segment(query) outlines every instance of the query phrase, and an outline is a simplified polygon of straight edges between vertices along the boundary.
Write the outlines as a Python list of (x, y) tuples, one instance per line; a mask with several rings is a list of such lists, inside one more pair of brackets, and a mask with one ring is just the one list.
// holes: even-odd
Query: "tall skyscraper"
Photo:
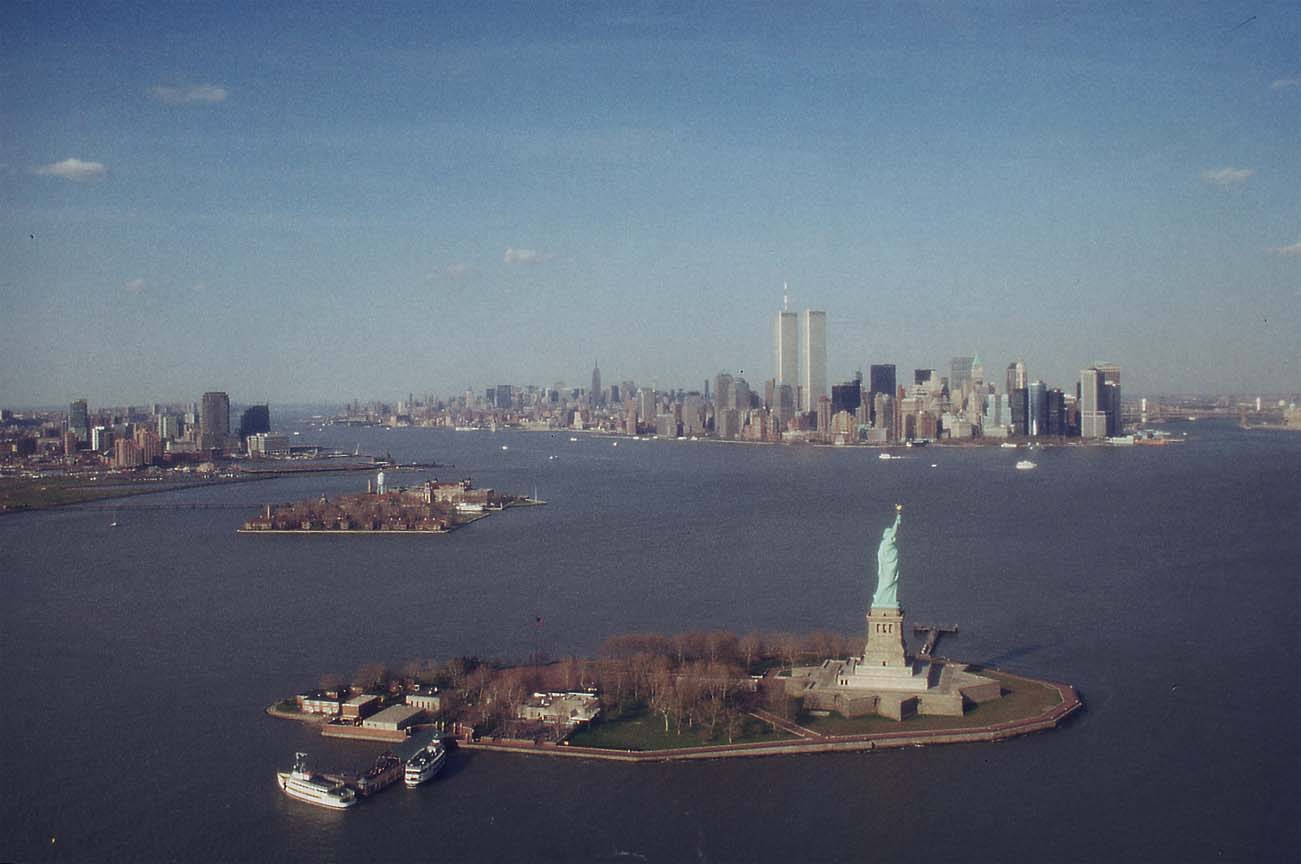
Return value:
[(207, 450), (224, 448), (230, 432), (229, 399), (225, 392), (211, 391), (203, 394), (200, 404), (199, 424), (201, 449)]
[(72, 402), (69, 407), (68, 418), (68, 431), (75, 434), (78, 442), (85, 443), (89, 442), (90, 431), (87, 404), (86, 400), (82, 399)]
[(244, 442), (249, 436), (260, 433), (267, 433), (271, 432), (270, 423), (269, 405), (251, 405), (242, 412), (239, 429), (239, 436)]
[(591, 388), (589, 392), (589, 404), (593, 407), (599, 407), (602, 403), (602, 387), (601, 376), (599, 368), (599, 363), (594, 362), (591, 381)]
[(1105, 409), (1102, 372), (1097, 367), (1090, 367), (1081, 371), (1079, 405), (1080, 433), (1082, 438), (1102, 438), (1107, 436), (1108, 428), (1107, 413)]
[(717, 408), (721, 410), (731, 407), (730, 402), (732, 397), (733, 379), (731, 375), (724, 372), (720, 372), (715, 376), (714, 391), (714, 401)]
[(1066, 435), (1064, 392), (1059, 388), (1051, 388), (1047, 394), (1047, 434), (1053, 436), (1062, 436)]
[(797, 386), (798, 380), (799, 359), (797, 347), (797, 317), (795, 313), (783, 310), (776, 315), (774, 333), (775, 367), (775, 382), (777, 386), (788, 385), (793, 388)]
[(1030, 383), (1027, 389), (1027, 412), (1028, 434), (1032, 436), (1042, 436), (1048, 434), (1048, 389), (1044, 382), (1039, 380)]
[(1101, 374), (1103, 390), (1102, 410), (1107, 411), (1107, 436), (1118, 436), (1123, 434), (1121, 412), (1120, 368), (1118, 364), (1106, 362), (1094, 364)]
[(1008, 365), (1006, 370), (1005, 387), (1005, 393), (1010, 394), (1017, 389), (1024, 389), (1028, 388), (1028, 379), (1026, 366), (1023, 360), (1019, 358), (1013, 363)]
[(1015, 388), (1010, 395), (1009, 401), (1010, 413), (1010, 424), (1012, 428), (1012, 433), (1018, 435), (1029, 435), (1028, 410), (1028, 388)]
[(956, 396), (967, 389), (972, 378), (973, 363), (975, 358), (968, 356), (957, 356), (951, 358), (950, 367), (949, 383), (950, 393)]
[(883, 394), (888, 396), (893, 400), (896, 395), (896, 368), (894, 364), (871, 364), (869, 368), (869, 399), (870, 421), (873, 426), (877, 426), (876, 403), (875, 398), (877, 394)]
[(862, 399), (862, 390), (861, 383), (856, 381), (832, 385), (831, 407), (833, 414), (845, 411), (854, 414), (858, 409)]
[(826, 311), (804, 309), (801, 346), (801, 410), (806, 412), (815, 410), (819, 399), (827, 394), (826, 351)]

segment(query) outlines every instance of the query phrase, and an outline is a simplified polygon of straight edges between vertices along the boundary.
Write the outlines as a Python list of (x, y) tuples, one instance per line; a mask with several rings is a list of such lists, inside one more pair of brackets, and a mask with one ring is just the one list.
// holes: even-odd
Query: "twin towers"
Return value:
[(800, 412), (816, 411), (819, 397), (828, 396), (826, 341), (826, 312), (821, 310), (805, 309), (800, 315), (788, 310), (788, 300), (776, 317), (774, 330), (775, 370), (775, 385), (779, 395), (782, 386), (789, 386), (792, 399)]

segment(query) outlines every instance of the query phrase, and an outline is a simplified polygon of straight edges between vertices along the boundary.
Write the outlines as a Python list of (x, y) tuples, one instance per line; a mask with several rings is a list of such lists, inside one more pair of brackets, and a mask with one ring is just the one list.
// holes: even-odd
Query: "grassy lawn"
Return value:
[[(643, 751), (650, 751), (723, 744), (728, 743), (726, 736), (712, 740), (695, 730), (684, 730), (680, 735), (672, 730), (665, 734), (663, 718), (645, 711), (625, 714), (614, 720), (601, 721), (577, 732), (569, 738), (571, 745), (608, 749)], [(743, 719), (742, 731), (734, 738), (733, 743), (785, 740), (794, 737), (746, 714)]]
[(996, 672), (972, 667), (971, 671), (1000, 681), (1004, 692), (1001, 699), (969, 707), (963, 717), (915, 716), (901, 722), (877, 716), (872, 716), (849, 719), (833, 714), (827, 717), (817, 717), (802, 713), (798, 720), (799, 724), (815, 732), (825, 735), (849, 735), (907, 731), (926, 731), (969, 728), (995, 724), (1035, 716), (1058, 704), (1061, 698), (1055, 688), (1011, 678)]
[(123, 479), (92, 481), (76, 478), (46, 478), (38, 480), (23, 478), (4, 478), (0, 483), (0, 509), (14, 510), (39, 509), (77, 503), (163, 491), (174, 487), (178, 484), (158, 481), (135, 481)]

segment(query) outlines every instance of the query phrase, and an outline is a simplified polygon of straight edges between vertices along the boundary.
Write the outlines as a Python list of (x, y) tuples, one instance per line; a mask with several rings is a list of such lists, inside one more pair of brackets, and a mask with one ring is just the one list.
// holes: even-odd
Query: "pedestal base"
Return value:
[(907, 662), (901, 666), (891, 666), (869, 665), (857, 658), (851, 658), (845, 665), (838, 683), (841, 687), (855, 689), (904, 691), (925, 691), (929, 686), (929, 664), (923, 663), (915, 664)]

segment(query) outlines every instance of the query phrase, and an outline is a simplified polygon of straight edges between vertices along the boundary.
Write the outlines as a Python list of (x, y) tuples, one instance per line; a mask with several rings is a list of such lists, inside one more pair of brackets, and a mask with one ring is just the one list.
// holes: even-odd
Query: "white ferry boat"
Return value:
[(1019, 470), (1029, 470), (1034, 469), (1038, 466), (1035, 462), (1029, 460), (1021, 460), (1016, 463), (1015, 468)]
[(441, 741), (435, 740), (417, 753), (406, 765), (404, 780), (406, 787), (416, 787), (434, 778), (442, 768), (447, 758), (447, 752)]
[(340, 782), (333, 782), (311, 772), (306, 767), (306, 754), (298, 751), (295, 755), (294, 768), (289, 772), (277, 772), (278, 784), (287, 795), (295, 799), (331, 809), (345, 809), (355, 806), (358, 800), (354, 791)]

